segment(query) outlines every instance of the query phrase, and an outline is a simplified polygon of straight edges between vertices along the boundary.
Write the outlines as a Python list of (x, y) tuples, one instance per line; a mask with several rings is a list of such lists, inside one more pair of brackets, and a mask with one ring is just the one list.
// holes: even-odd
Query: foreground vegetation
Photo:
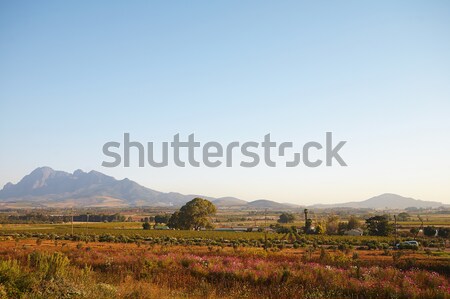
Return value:
[(446, 270), (442, 273), (421, 269), (421, 265), (434, 261), (438, 264), (445, 264), (448, 256), (428, 256), (412, 251), (397, 259), (381, 250), (341, 250), (310, 247), (306, 248), (266, 251), (260, 248), (224, 248), (216, 246), (200, 246), (194, 247), (173, 245), (93, 243), (42, 241), (29, 239), (17, 241), (3, 240), (0, 249), (0, 298), (153, 298), (157, 296), (163, 298), (191, 297), (228, 298), (244, 297), (251, 298), (448, 298), (450, 294), (450, 282)]
[[(266, 213), (239, 212), (243, 218), (221, 212), (213, 221), (214, 207), (203, 199), (195, 199), (175, 213), (101, 214), (78, 214), (79, 222), (71, 223), (72, 217), (60, 216), (56, 213), (41, 214), (5, 213), (0, 228), (0, 298), (80, 298), (236, 298), (450, 298), (450, 253), (448, 249), (450, 232), (448, 215), (417, 216), (419, 223), (408, 223), (412, 216), (406, 213), (395, 215), (393, 224), (390, 215), (327, 215), (311, 218), (312, 211), (303, 210), (304, 222), (299, 222), (299, 215), (289, 213), (273, 214), (267, 217)], [(210, 229), (220, 223), (221, 230)], [(344, 235), (349, 231), (357, 235)], [(402, 242), (416, 240), (411, 244)]]

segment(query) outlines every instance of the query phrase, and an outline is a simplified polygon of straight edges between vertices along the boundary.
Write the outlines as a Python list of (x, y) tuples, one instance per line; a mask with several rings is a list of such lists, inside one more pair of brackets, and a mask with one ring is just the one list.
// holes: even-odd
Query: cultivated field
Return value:
[(141, 223), (128, 222), (114, 223), (78, 223), (72, 224), (2, 224), (0, 231), (0, 298), (231, 298), (450, 298), (450, 252), (442, 238), (418, 237), (421, 244), (419, 250), (395, 250), (395, 237), (354, 236), (302, 235), (255, 232), (158, 230), (143, 230)]

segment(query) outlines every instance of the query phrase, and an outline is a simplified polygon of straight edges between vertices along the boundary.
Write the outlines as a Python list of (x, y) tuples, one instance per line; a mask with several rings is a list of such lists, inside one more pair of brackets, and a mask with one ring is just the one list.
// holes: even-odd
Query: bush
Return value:
[(428, 226), (423, 229), (423, 232), (426, 237), (427, 236), (431, 237), (436, 235), (436, 231), (437, 231), (435, 227), (433, 226)]
[(35, 269), (38, 274), (43, 278), (47, 280), (64, 277), (66, 274), (66, 270), (69, 264), (69, 259), (60, 252), (56, 252), (51, 255), (46, 253), (36, 252), (32, 252), (28, 257), (29, 266)]
[(142, 225), (143, 229), (146, 230), (150, 230), (151, 228), (151, 226), (149, 222), (144, 222)]
[(444, 238), (449, 238), (450, 236), (450, 228), (446, 227), (448, 228), (440, 227), (438, 230), (438, 236)]
[(32, 281), (27, 273), (22, 270), (17, 260), (9, 260), (5, 261), (0, 261), (0, 286), (2, 286), (1, 293), (5, 294), (6, 292), (7, 296), (6, 297), (2, 295), (0, 298), (21, 298), (23, 293), (25, 293), (31, 289), (32, 285)]
[(349, 246), (347, 244), (343, 243), (338, 245), (338, 250), (342, 251), (344, 252), (348, 250)]

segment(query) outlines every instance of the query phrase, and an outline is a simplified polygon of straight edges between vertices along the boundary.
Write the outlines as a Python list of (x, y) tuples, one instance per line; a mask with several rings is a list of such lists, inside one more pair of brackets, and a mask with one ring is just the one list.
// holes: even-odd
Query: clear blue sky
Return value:
[[(234, 196), (249, 200), (264, 198), (302, 204), (338, 202), (360, 200), (387, 192), (450, 204), (450, 1), (438, 1), (211, 1), (0, 1), (0, 185), (17, 181), (35, 168), (43, 165), (70, 172), (80, 168), (86, 171), (94, 169), (119, 178), (127, 177), (155, 190), (217, 196)], [(138, 141), (169, 141), (176, 132), (184, 136), (194, 132), (200, 141), (216, 140), (221, 142), (259, 140), (268, 132), (277, 141), (292, 141), (298, 144), (313, 140), (323, 141), (325, 131), (332, 131), (336, 139), (348, 140), (342, 152), (349, 167), (292, 168), (260, 166), (254, 169), (232, 168), (137, 168), (102, 168), (102, 145), (109, 140), (120, 141), (125, 131)]]

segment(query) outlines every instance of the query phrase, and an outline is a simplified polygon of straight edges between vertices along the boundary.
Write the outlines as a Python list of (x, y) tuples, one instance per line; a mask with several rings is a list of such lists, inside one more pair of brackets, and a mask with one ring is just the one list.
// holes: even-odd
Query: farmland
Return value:
[[(23, 211), (3, 213), (0, 228), (0, 298), (211, 298), (450, 298), (450, 255), (448, 237), (444, 234), (450, 223), (450, 214), (429, 212), (424, 216), (411, 214), (384, 235), (372, 235), (366, 220), (374, 214), (356, 214), (331, 215), (327, 212), (309, 212), (314, 219), (308, 232), (305, 228), (307, 223), (302, 221), (303, 211), (286, 215), (293, 219), (290, 223), (280, 223), (282, 212), (223, 210), (209, 218), (217, 229), (169, 229), (165, 224), (171, 211), (111, 211), (109, 215), (103, 211), (88, 210), (78, 212), (77, 218), (85, 221), (71, 222), (67, 210), (28, 213)], [(343, 234), (351, 225), (361, 229), (364, 235), (351, 236)], [(421, 245), (403, 248), (396, 245), (412, 238)], [(378, 218), (391, 229), (394, 224), (392, 218)], [(442, 229), (441, 236), (434, 228)], [(96, 218), (98, 222), (87, 221)], [(431, 233), (425, 233), (427, 227)]]
[(299, 235), (300, 238), (274, 232), (250, 232), (175, 230), (143, 230), (140, 222), (92, 223), (38, 224), (2, 224), (0, 232), (0, 298), (186, 298), (353, 298), (448, 298), (450, 294), (450, 255), (444, 239), (419, 237), (422, 246), (417, 250), (394, 250), (395, 236), (378, 236)]
[[(285, 234), (257, 232), (240, 232), (208, 230), (204, 231), (184, 230), (143, 230), (141, 223), (77, 223), (73, 225), (73, 235), (72, 231), (72, 225), (68, 224), (2, 224), (0, 234), (5, 239), (17, 238), (22, 239), (29, 238), (59, 240), (86, 241), (91, 242), (95, 241), (125, 243), (143, 242), (156, 244), (177, 245), (206, 245), (229, 246), (263, 247), (267, 241), (270, 246), (281, 248), (286, 247), (316, 245), (338, 246), (340, 244), (345, 244), (353, 246), (368, 246), (374, 248), (388, 247), (395, 242), (395, 236), (356, 236), (358, 237), (334, 235), (301, 235), (298, 239)], [(436, 248), (445, 247), (444, 240), (423, 238), (423, 242), (429, 247)]]
[[(31, 239), (18, 240), (3, 240), (0, 252), (2, 260), (0, 267), (2, 281), (8, 285), (8, 290), (19, 296), (25, 291), (38, 292), (45, 298), (56, 298), (62, 294), (75, 298), (109, 298), (114, 295), (123, 298), (151, 298), (156, 295), (166, 298), (190, 296), (204, 297), (297, 298), (343, 297), (378, 298), (394, 297), (401, 298), (447, 298), (449, 290), (449, 280), (445, 274), (417, 268), (417, 265), (434, 262), (443, 266), (448, 262), (448, 256), (427, 256), (420, 253), (409, 252), (397, 262), (390, 256), (386, 256), (382, 250), (360, 250), (350, 251), (310, 249), (306, 248), (270, 251), (254, 248), (232, 248), (216, 246), (198, 246), (158, 245), (113, 243), (61, 241), (45, 240), (41, 242)], [(43, 283), (35, 290), (36, 286), (28, 286), (24, 289), (17, 288), (21, 280), (28, 281), (40, 278)], [(407, 265), (413, 261), (415, 265)]]

